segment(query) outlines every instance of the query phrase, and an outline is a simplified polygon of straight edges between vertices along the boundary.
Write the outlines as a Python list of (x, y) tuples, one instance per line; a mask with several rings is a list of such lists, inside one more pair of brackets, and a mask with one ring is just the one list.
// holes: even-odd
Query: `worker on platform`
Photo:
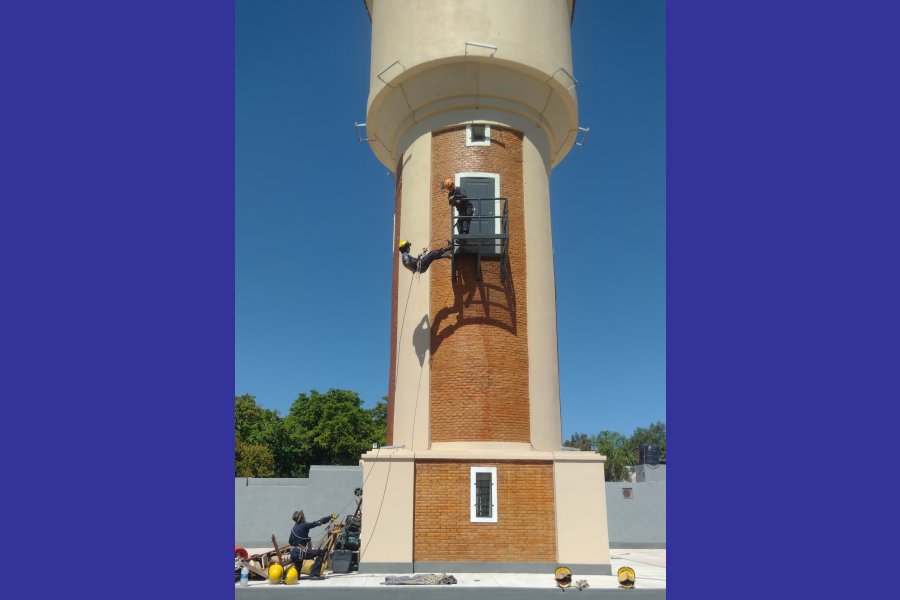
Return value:
[(439, 184), (441, 190), (446, 190), (448, 193), (448, 203), (456, 209), (458, 214), (457, 225), (457, 232), (464, 235), (469, 233), (471, 222), (471, 218), (474, 213), (474, 208), (472, 203), (462, 191), (460, 188), (456, 187), (453, 178), (447, 178)]
[(307, 522), (303, 510), (293, 512), (292, 519), (295, 524), (291, 530), (289, 538), (291, 560), (299, 576), (302, 571), (303, 560), (309, 558), (315, 558), (310, 571), (310, 579), (325, 579), (321, 574), (324, 552), (321, 548), (313, 548), (311, 544), (310, 530), (314, 528), (331, 522), (337, 518), (336, 514), (329, 515), (313, 522)]
[(410, 254), (411, 242), (404, 240), (400, 242), (398, 249), (401, 253), (402, 265), (414, 273), (424, 273), (433, 261), (442, 257), (453, 249), (453, 245), (449, 245), (449, 240), (447, 246), (426, 253), (424, 252), (416, 257), (414, 257)]

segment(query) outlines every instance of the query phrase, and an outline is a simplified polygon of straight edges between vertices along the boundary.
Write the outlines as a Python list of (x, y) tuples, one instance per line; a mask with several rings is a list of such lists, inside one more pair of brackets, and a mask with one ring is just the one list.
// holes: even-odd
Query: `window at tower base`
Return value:
[(497, 488), (496, 467), (471, 467), (470, 472), (470, 505), (471, 509), (469, 521), (474, 522), (497, 523)]

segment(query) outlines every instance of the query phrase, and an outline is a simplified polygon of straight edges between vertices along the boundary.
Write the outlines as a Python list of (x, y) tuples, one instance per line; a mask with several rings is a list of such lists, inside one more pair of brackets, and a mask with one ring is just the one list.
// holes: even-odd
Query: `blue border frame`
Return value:
[[(182, 597), (224, 597), (233, 593), (227, 569), (233, 543), (233, 439), (234, 23), (231, 3), (207, 2), (69, 2), (5, 3), (0, 13), (0, 52), (3, 56), (2, 198), (3, 314), (4, 430), (7, 579), (4, 587), (10, 597), (35, 597), (75, 585), (92, 597)], [(110, 568), (100, 554), (118, 556), (120, 568)], [(34, 571), (33, 559), (48, 563), (46, 572)]]

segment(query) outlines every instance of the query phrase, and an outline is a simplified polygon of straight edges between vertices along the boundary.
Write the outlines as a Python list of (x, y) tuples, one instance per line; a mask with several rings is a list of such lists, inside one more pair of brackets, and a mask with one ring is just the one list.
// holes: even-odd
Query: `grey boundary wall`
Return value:
[[(357, 466), (311, 466), (309, 478), (235, 478), (235, 544), (247, 548), (270, 547), (273, 532), (280, 545), (287, 544), (290, 530), (293, 525), (291, 518), (293, 512), (302, 509), (310, 521), (338, 512), (340, 518), (355, 511), (357, 505), (354, 490), (362, 486), (362, 468)], [(324, 527), (311, 531), (314, 540), (326, 532)]]
[[(608, 528), (610, 548), (666, 548), (666, 481), (625, 482), (609, 482), (605, 484), (606, 492)], [(631, 499), (626, 499), (623, 491), (626, 487), (631, 489)]]
[[(235, 478), (235, 544), (247, 548), (270, 547), (273, 532), (279, 544), (286, 544), (291, 525), (292, 511), (303, 509), (310, 521), (335, 512), (342, 517), (353, 512), (356, 507), (355, 489), (362, 486), (362, 468), (355, 466), (311, 466), (310, 478)], [(610, 548), (666, 548), (666, 492), (665, 467), (653, 472), (653, 481), (623, 482), (605, 483), (606, 493)], [(628, 487), (632, 489), (632, 499), (625, 499), (622, 490)], [(313, 540), (324, 533), (323, 528), (313, 530)], [(362, 514), (365, 518), (366, 506), (364, 502)]]

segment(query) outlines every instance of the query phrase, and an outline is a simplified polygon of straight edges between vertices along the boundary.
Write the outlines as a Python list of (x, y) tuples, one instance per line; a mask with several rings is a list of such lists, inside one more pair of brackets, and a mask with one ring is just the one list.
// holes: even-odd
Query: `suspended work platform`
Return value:
[[(464, 256), (474, 256), (476, 261), (476, 281), (482, 281), (481, 259), (500, 260), (500, 281), (505, 282), (508, 265), (508, 197), (500, 198), (468, 198), (474, 209), (474, 213), (471, 217), (458, 215), (454, 209), (451, 215), (451, 242), (454, 247), (452, 257), (452, 277), (456, 277), (457, 260)], [(467, 233), (461, 234), (457, 225), (466, 219), (471, 222)]]

